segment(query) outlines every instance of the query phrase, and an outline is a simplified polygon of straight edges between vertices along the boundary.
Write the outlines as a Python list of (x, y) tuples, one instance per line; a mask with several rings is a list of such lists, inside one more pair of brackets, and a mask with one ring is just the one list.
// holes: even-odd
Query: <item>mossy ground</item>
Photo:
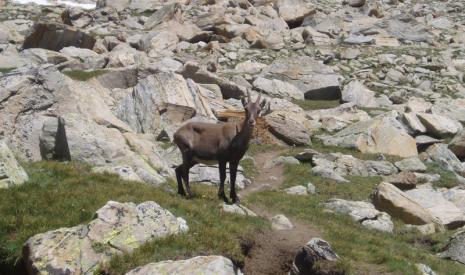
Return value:
[(0, 73), (7, 73), (15, 69), (16, 68), (11, 67), (13, 68), (0, 68)]
[(92, 78), (97, 77), (106, 73), (106, 71), (104, 70), (85, 71), (81, 70), (71, 70), (69, 71), (63, 71), (63, 74), (67, 75), (69, 77), (75, 80), (82, 81), (86, 81)]

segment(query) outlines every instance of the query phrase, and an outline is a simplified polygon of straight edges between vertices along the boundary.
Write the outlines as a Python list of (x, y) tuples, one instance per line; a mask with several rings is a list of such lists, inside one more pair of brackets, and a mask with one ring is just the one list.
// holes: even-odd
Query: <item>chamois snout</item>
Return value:
[(248, 121), (249, 125), (254, 126), (256, 124), (256, 120), (253, 118), (252, 118), (248, 119)]

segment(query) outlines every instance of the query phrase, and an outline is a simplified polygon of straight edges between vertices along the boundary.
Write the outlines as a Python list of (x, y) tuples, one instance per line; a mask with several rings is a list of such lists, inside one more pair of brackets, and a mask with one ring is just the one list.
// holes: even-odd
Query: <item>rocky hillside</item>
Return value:
[[(172, 144), (172, 135), (181, 124), (191, 120), (217, 122), (242, 119), (241, 98), (251, 91), (253, 99), (261, 93), (268, 103), (262, 118), (258, 122), (252, 143), (256, 146), (239, 169), (238, 184), (245, 194), (262, 191), (257, 185), (263, 170), (284, 169), (284, 175), (272, 175), (270, 189), (286, 187), (290, 196), (316, 194), (318, 205), (332, 212), (350, 216), (357, 225), (395, 235), (398, 226), (417, 230), (425, 234), (445, 234), (451, 241), (437, 252), (439, 256), (465, 264), (465, 232), (461, 229), (465, 223), (465, 2), (448, 0), (190, 0), (183, 1), (127, 0), (40, 1), (42, 5), (20, 1), (0, 2), (0, 188), (15, 190), (31, 183), (28, 174), (29, 162), (52, 161), (85, 163), (94, 173), (117, 174), (123, 179), (154, 187), (169, 189), (175, 166), (181, 162), (178, 150)], [(30, 274), (53, 271), (89, 274), (116, 255), (130, 253), (152, 239), (185, 233), (191, 224), (154, 202), (124, 203), (108, 197), (109, 202), (96, 208), (96, 220), (84, 219), (55, 231), (35, 232), (25, 245), (23, 258)], [(173, 267), (166, 263), (147, 265), (128, 274), (147, 274), (148, 270), (171, 270), (166, 272), (183, 272), (185, 266), (196, 266), (213, 274), (238, 272), (237, 264), (222, 256), (191, 258)], [(88, 258), (70, 253), (69, 259), (47, 262), (62, 253), (48, 240), (61, 238), (66, 241), (63, 249), (74, 249), (79, 242), (79, 252), (104, 243)], [(216, 166), (199, 165), (191, 169), (191, 181), (216, 185), (219, 181)], [(274, 205), (259, 194), (249, 201), (283, 212), (291, 211), (284, 206)], [(363, 196), (344, 193), (348, 185), (360, 184), (371, 182)], [(282, 150), (258, 168), (256, 159), (264, 149)], [(316, 187), (292, 178), (299, 169), (306, 169), (301, 179), (317, 181)], [(223, 206), (233, 212), (248, 213), (248, 209)], [(115, 231), (119, 232), (116, 240), (109, 240)], [(119, 228), (121, 221), (131, 226)], [(344, 252), (343, 258), (352, 259)], [(149, 224), (155, 218), (159, 223)]]

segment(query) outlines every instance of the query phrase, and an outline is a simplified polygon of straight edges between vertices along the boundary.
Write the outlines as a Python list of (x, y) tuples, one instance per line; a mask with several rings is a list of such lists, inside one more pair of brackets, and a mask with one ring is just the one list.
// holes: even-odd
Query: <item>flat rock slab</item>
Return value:
[(72, 46), (79, 48), (84, 48), (91, 49), (94, 47), (96, 40), (91, 36), (77, 29), (64, 24), (45, 22), (38, 22), (33, 26), (28, 35), (27, 35), (23, 44), (23, 49), (34, 48), (40, 48), (58, 51), (65, 47)]
[(235, 271), (237, 270), (231, 260), (222, 256), (200, 256), (189, 259), (177, 261), (164, 261), (156, 263), (151, 263), (141, 267), (132, 270), (125, 275), (177, 275), (192, 274), (215, 275), (232, 275), (243, 274), (239, 271)]
[(310, 57), (306, 56), (296, 56), (294, 57), (284, 58), (276, 60), (269, 66), (265, 68), (260, 76), (270, 79), (277, 79), (292, 84), (303, 92), (306, 99), (340, 99), (341, 93), (339, 82), (342, 76), (334, 72), (332, 68), (316, 61)]
[(23, 168), (19, 164), (14, 156), (12, 152), (6, 144), (5, 142), (0, 140), (0, 189), (22, 184), (29, 179), (27, 174)]
[(25, 244), (23, 251), (23, 256), (26, 261), (27, 269), (29, 274), (94, 274), (99, 265), (108, 261), (115, 255), (130, 252), (151, 240), (188, 231), (188, 227), (185, 220), (174, 215), (154, 202), (148, 201), (137, 205), (133, 203), (122, 203), (110, 201), (96, 212), (96, 218), (86, 225), (80, 225), (70, 228), (62, 228), (33, 236)]
[(256, 217), (257, 216), (253, 211), (249, 209), (244, 206), (236, 204), (226, 204), (226, 203), (222, 205), (222, 208), (224, 212), (236, 214), (240, 215)]
[(360, 201), (351, 201), (340, 199), (331, 199), (324, 204), (326, 209), (336, 212), (336, 213), (347, 214), (355, 221), (361, 223), (364, 227), (384, 232), (393, 233), (394, 225), (390, 217), (387, 213), (379, 211), (375, 209), (374, 205), (368, 202)]
[(450, 229), (454, 229), (459, 227), (465, 225), (465, 217), (464, 212), (453, 203), (449, 201), (443, 196), (442, 192), (431, 189), (420, 188), (422, 189), (416, 189), (405, 191), (407, 195), (420, 205), (429, 211), (433, 216), (437, 217), (440, 222), (445, 226)]
[[(198, 164), (191, 168), (189, 173), (190, 181), (193, 182), (206, 183), (211, 184), (218, 185), (220, 184), (219, 171), (218, 165), (211, 165), (213, 166), (202, 164)], [(236, 185), (239, 189), (244, 189), (248, 185), (250, 185), (250, 180), (245, 177), (243, 169), (240, 165), (237, 172)], [(227, 167), (226, 174), (228, 175), (230, 174), (229, 167)], [(229, 175), (226, 180), (229, 181)]]

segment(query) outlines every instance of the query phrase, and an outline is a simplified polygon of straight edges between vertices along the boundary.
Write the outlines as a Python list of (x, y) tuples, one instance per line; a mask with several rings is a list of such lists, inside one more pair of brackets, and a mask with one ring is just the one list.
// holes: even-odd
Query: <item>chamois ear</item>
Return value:
[(255, 104), (258, 105), (260, 103), (261, 97), (262, 96), (261, 93), (260, 93), (256, 100)]
[(247, 103), (247, 101), (245, 97), (242, 97), (241, 100), (241, 102), (244, 108), (246, 107)]

